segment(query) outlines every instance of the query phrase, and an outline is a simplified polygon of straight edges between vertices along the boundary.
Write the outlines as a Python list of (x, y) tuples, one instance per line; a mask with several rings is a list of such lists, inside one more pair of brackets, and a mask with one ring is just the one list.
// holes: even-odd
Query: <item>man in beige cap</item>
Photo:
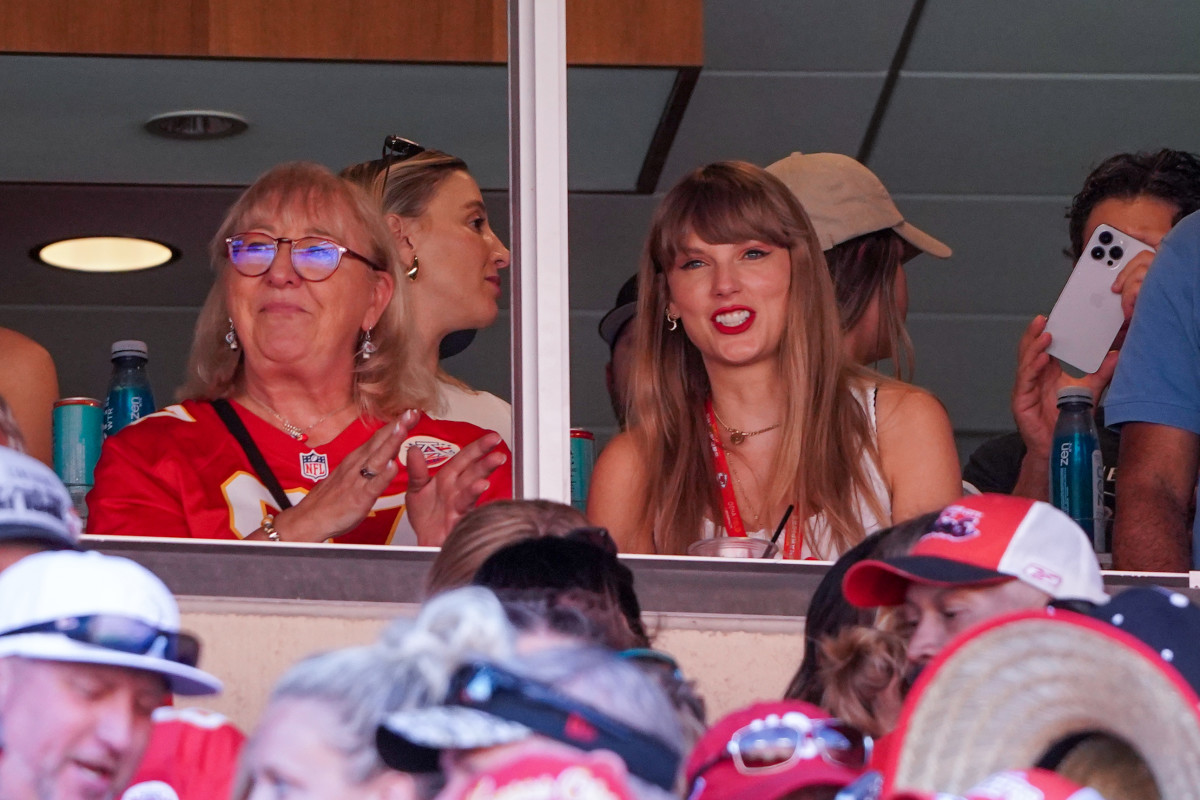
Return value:
[(953, 253), (949, 247), (906, 221), (882, 183), (868, 168), (848, 156), (831, 153), (802, 154), (797, 152), (765, 168), (788, 186), (809, 215), (833, 277), (848, 354), (856, 363), (869, 364), (891, 357), (898, 377), (911, 372), (913, 359), (911, 342), (904, 326), (908, 303), (907, 286), (903, 264), (922, 252), (946, 259)]

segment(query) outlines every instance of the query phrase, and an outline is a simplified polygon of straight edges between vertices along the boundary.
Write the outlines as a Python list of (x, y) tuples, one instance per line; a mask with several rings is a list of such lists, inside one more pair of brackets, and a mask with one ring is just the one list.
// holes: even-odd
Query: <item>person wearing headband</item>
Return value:
[(168, 692), (183, 695), (208, 695), (221, 691), (221, 681), (198, 668), (199, 641), (180, 630), (179, 612), (174, 597), (161, 581), (142, 566), (123, 558), (65, 550), (30, 555), (0, 573), (0, 796), (7, 800), (84, 800), (115, 796), (130, 782), (151, 738), (152, 712), (164, 702)]

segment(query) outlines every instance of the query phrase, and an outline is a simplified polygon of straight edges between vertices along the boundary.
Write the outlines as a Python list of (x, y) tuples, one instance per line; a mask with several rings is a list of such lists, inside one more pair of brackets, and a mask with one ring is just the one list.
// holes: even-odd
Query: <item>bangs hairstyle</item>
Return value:
[[(851, 379), (862, 374), (843, 357), (839, 318), (830, 277), (810, 220), (786, 185), (765, 171), (746, 162), (720, 162), (694, 170), (670, 191), (656, 210), (640, 267), (638, 309), (635, 318), (635, 359), (631, 384), (631, 432), (653, 480), (647, 481), (639, 530), (647, 547), (660, 554), (682, 554), (699, 535), (706, 519), (720, 525), (722, 517), (705, 409), (711, 390), (700, 352), (682, 330), (668, 331), (663, 315), (670, 296), (665, 275), (674, 268), (691, 233), (710, 244), (759, 240), (789, 250), (791, 265), (788, 307), (776, 365), (790, 398), (781, 427), (781, 443), (773, 462), (764, 506), (773, 508), (791, 501), (806, 519), (819, 512), (828, 526), (832, 545), (839, 553), (864, 537), (857, 510), (860, 495), (880, 520), (887, 517), (870, 487), (864, 458), (879, 462), (866, 411), (851, 391)], [(805, 542), (814, 550), (816, 538), (810, 519), (804, 530)]]
[[(230, 279), (257, 280), (234, 274), (228, 259), (226, 239), (254, 222), (300, 212), (316, 220), (328, 221), (328, 226), (344, 235), (353, 228), (365, 235), (365, 255), (393, 276), (393, 296), (372, 331), (372, 341), (379, 347), (369, 360), (359, 360), (353, 352), (346, 355), (355, 361), (353, 395), (361, 414), (379, 419), (394, 418), (408, 408), (429, 408), (434, 395), (433, 375), (413, 353), (415, 342), (407, 327), (410, 316), (406, 282), (397, 278), (399, 261), (393, 240), (376, 203), (356, 185), (340, 178), (321, 165), (305, 162), (293, 162), (274, 167), (254, 182), (231, 207), (210, 245), (210, 258), (216, 279), (199, 314), (192, 344), (185, 385), (179, 394), (180, 399), (211, 400), (230, 396), (241, 388), (245, 347), (231, 351), (224, 338), (229, 329), (229, 311), (226, 301), (226, 284)], [(379, 280), (375, 270), (370, 270), (371, 280)]]

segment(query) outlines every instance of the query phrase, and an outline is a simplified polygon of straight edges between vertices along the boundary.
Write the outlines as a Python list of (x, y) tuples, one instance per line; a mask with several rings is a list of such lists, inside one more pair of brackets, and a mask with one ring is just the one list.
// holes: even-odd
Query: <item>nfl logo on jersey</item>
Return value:
[(325, 454), (317, 453), (314, 449), (306, 453), (299, 454), (301, 471), (302, 475), (312, 481), (317, 482), (327, 477), (329, 473), (327, 456)]

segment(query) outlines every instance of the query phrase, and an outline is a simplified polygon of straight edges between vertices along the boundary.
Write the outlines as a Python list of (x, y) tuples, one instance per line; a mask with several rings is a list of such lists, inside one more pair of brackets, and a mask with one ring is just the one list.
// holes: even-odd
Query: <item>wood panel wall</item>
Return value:
[[(0, 52), (55, 54), (426, 62), (434, 63), (504, 63), (507, 56), (506, 0), (288, 0), (7, 0), (0, 4)], [(701, 66), (703, 61), (702, 0), (567, 0), (567, 57), (570, 64), (640, 66)]]

